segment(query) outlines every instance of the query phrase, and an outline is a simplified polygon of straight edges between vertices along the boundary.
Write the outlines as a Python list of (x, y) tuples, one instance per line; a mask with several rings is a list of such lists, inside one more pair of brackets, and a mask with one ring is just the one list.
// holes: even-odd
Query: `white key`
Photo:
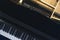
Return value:
[(0, 30), (0, 35), (4, 35), (3, 36), (8, 38), (12, 40), (22, 40), (17, 38), (17, 37), (11, 35), (11, 34), (4, 32), (6, 31)]

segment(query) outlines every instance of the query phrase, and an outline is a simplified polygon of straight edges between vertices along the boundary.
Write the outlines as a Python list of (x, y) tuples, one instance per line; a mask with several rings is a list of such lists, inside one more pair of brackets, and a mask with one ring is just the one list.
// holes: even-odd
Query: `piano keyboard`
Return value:
[[(2, 35), (12, 40), (45, 40), (45, 39), (54, 40), (56, 39), (50, 36), (43, 33), (42, 32), (40, 32), (40, 30), (39, 31), (38, 30), (35, 30), (35, 29), (28, 25), (26, 26), (26, 24), (23, 23), (20, 24), (20, 21), (18, 21), (12, 18), (3, 14), (3, 13), (0, 13), (1, 15), (0, 15), (2, 17), (2, 19), (6, 19), (12, 22), (19, 25), (20, 26), (22, 25), (23, 28), (25, 28), (26, 27), (26, 29), (28, 30), (28, 29), (31, 31), (32, 33), (29, 32), (27, 32), (26, 31), (21, 29), (21, 28), (18, 30), (16, 25), (16, 29), (15, 26), (12, 25), (12, 24), (10, 24), (3, 21), (0, 21), (0, 35)], [(38, 35), (43, 37), (43, 39), (40, 38), (40, 37), (38, 38), (37, 36), (33, 34), (33, 32), (39, 35)], [(34, 10), (37, 10), (33, 6)], [(12, 13), (10, 13), (11, 15)], [(27, 28), (28, 26), (29, 28)], [(44, 11), (41, 11), (44, 12)], [(14, 21), (16, 21), (14, 22)], [(32, 29), (34, 29), (32, 30)], [(44, 38), (45, 37), (45, 39)], [(25, 4), (26, 5), (26, 4)], [(9, 7), (8, 8), (9, 8)], [(32, 9), (32, 8), (31, 8)], [(10, 10), (10, 9), (9, 9)], [(39, 11), (39, 10), (38, 10)], [(8, 11), (9, 12), (9, 11)], [(30, 28), (30, 29), (29, 29)], [(31, 30), (30, 29), (31, 29)], [(33, 30), (34, 30), (34, 31)]]
[(34, 35), (33, 37), (32, 34), (26, 32), (21, 30), (17, 31), (19, 30), (15, 28), (11, 25), (3, 21), (0, 21), (0, 35), (2, 35), (7, 38), (13, 40), (40, 40)]

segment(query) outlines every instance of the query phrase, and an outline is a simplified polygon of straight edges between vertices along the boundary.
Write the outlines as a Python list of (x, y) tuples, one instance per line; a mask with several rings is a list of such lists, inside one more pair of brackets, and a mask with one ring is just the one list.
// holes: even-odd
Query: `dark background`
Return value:
[(11, 40), (1, 35), (0, 36), (0, 40)]
[(1, 11), (9, 15), (10, 16), (11, 16), (25, 23), (26, 24), (27, 24), (37, 29), (37, 30), (41, 30), (40, 31), (52, 36), (55, 38), (60, 38), (60, 24), (58, 24), (47, 18), (39, 13), (38, 13), (34, 11), (32, 11), (28, 9), (21, 6), (17, 6), (16, 4), (9, 2), (6, 0), (0, 0), (0, 11)]

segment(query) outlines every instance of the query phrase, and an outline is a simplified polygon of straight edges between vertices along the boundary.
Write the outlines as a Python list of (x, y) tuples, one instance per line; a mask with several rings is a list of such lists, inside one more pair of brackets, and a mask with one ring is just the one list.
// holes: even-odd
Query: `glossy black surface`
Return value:
[(37, 28), (36, 29), (49, 35), (54, 37), (55, 38), (59, 38), (60, 36), (60, 25), (58, 24), (57, 24), (44, 16), (39, 13), (38, 13), (34, 11), (32, 11), (28, 9), (21, 6), (17, 6), (17, 5), (6, 1), (2, 1), (2, 4), (0, 0), (0, 10), (5, 13), (8, 14), (8, 15), (13, 17), (23, 22), (24, 23), (29, 25), (33, 27), (33, 28)]

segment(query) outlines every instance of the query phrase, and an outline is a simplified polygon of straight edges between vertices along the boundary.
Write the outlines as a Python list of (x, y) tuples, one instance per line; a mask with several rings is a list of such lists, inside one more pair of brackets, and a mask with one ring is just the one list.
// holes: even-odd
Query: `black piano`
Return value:
[[(0, 0), (0, 36), (4, 36), (5, 37), (0, 37), (1, 40), (60, 40), (60, 25), (56, 23), (50, 19), (46, 17), (35, 11), (31, 10), (28, 8), (18, 5), (15, 4), (7, 0)], [(42, 8), (41, 9), (41, 10), (45, 10), (46, 12), (46, 10)], [(51, 13), (52, 12), (48, 11), (47, 12)], [(32, 3), (32, 5), (33, 5), (33, 4)]]

